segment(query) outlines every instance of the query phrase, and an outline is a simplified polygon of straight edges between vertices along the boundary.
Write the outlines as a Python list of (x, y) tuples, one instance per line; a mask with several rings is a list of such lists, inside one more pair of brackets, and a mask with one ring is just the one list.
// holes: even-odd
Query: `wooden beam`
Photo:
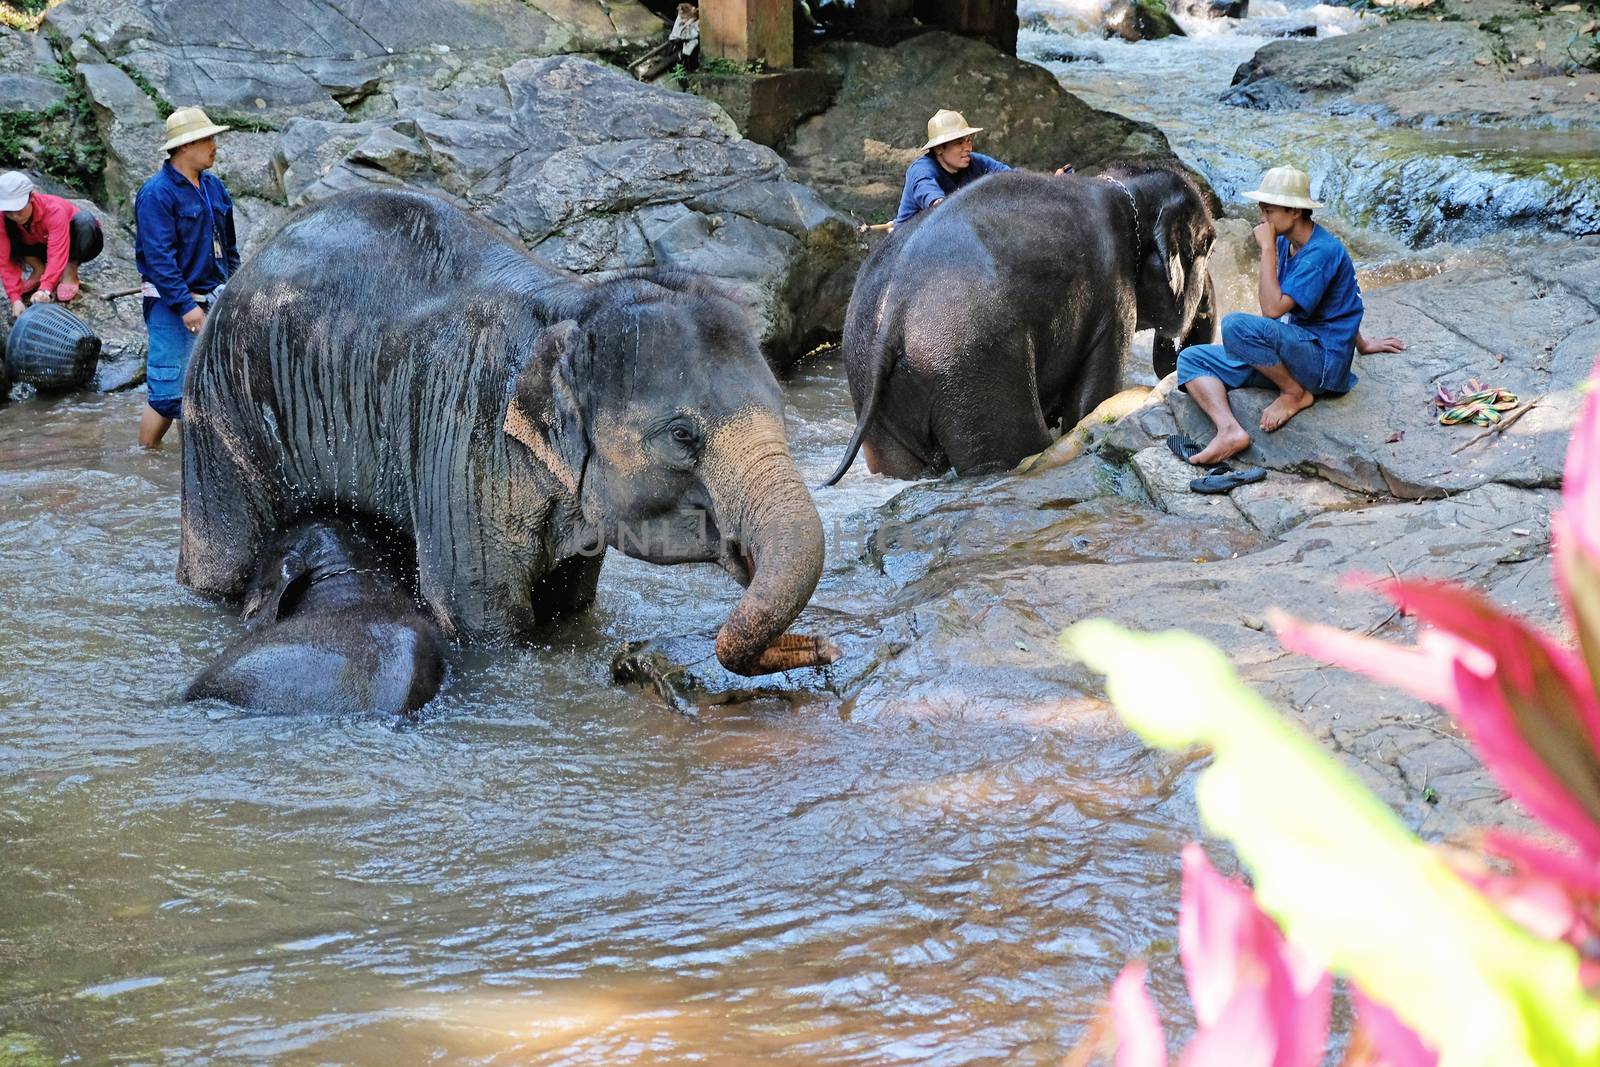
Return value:
[(706, 57), (721, 57), (740, 65), (761, 61), (773, 69), (791, 68), (794, 63), (794, 21), (793, 0), (703, 0), (700, 5), (701, 49)]

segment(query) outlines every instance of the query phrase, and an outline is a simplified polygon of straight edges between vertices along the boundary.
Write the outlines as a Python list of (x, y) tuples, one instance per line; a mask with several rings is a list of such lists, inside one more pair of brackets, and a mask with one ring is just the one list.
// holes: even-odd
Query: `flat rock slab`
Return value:
[(544, 0), (537, 4), (511, 0), (368, 0), (355, 7), (328, 0), (71, 0), (49, 12), (45, 25), (69, 41), (82, 37), (106, 59), (137, 72), (164, 100), (176, 106), (198, 102), (211, 110), (213, 119), (232, 112), (277, 122), (292, 116), (343, 117), (344, 108), (384, 85), (409, 82), (433, 85), (482, 79), (523, 57), (585, 51), (613, 52), (651, 42), (664, 34), (664, 23), (632, 0)]
[[(1395, 333), (1410, 345), (1405, 353), (1356, 357), (1357, 386), (1344, 397), (1323, 398), (1274, 434), (1253, 429), (1274, 393), (1250, 388), (1229, 393), (1234, 413), (1254, 438), (1238, 461), (1319, 477), (1360, 494), (1409, 498), (1437, 497), (1493, 482), (1532, 487), (1559, 485), (1567, 440), (1580, 408), (1579, 388), (1600, 352), (1600, 308), (1592, 279), (1600, 273), (1600, 242), (1584, 242), (1507, 254), (1503, 262), (1464, 267), (1367, 293), (1363, 331), (1370, 336)], [(1456, 391), (1472, 377), (1540, 403), (1507, 430), (1469, 445), (1482, 427), (1439, 425), (1431, 400), (1439, 384)], [(1200, 442), (1210, 438), (1211, 423), (1183, 392), (1173, 392), (1168, 401), (1182, 431)]]
[[(808, 630), (820, 630), (844, 649), (846, 655), (829, 669), (854, 714), (977, 717), (1079, 729), (1107, 711), (1098, 678), (1058, 654), (1055, 638), (1072, 622), (1102, 616), (1145, 631), (1178, 628), (1197, 632), (1223, 648), (1250, 683), (1332, 749), (1414, 827), (1431, 837), (1459, 833), (1467, 824), (1495, 825), (1516, 818), (1442, 712), (1378, 685), (1284, 652), (1271, 635), (1266, 612), (1272, 608), (1345, 629), (1410, 638), (1411, 624), (1395, 616), (1386, 602), (1361, 590), (1353, 575), (1451, 579), (1504, 588), (1529, 567), (1544, 567), (1554, 492), (1487, 485), (1448, 500), (1390, 503), (1318, 515), (1283, 534), (1281, 543), (1235, 558), (1068, 565), (995, 546), (989, 553), (944, 561), (912, 584), (887, 592), (860, 568), (830, 571), (809, 610)], [(960, 527), (963, 512), (935, 511), (921, 521)], [(1424, 790), (1432, 786), (1441, 802), (1425, 803)], [(1113, 719), (1097, 729), (1119, 730)]]
[(276, 164), (289, 205), (297, 206), (372, 184), (420, 188), (453, 197), (505, 227), (542, 258), (577, 272), (598, 272), (650, 266), (694, 270), (716, 277), (751, 312), (769, 359), (781, 369), (800, 356), (818, 333), (839, 326), (862, 250), (853, 227), (807, 188), (790, 179), (784, 161), (769, 148), (741, 138), (729, 117), (710, 100), (635, 81), (620, 70), (572, 56), (520, 61), (502, 72), (495, 84), (440, 91), (403, 87), (395, 91), (396, 114), (356, 123), (300, 118), (284, 125)]
[(1264, 481), (1238, 487), (1227, 495), (1233, 505), (1261, 534), (1275, 538), (1314, 517), (1330, 511), (1351, 510), (1367, 506), (1373, 502), (1371, 498), (1339, 487), (1321, 479), (1300, 477), (1273, 471)]
[(1190, 483), (1208, 472), (1181, 460), (1165, 444), (1144, 449), (1134, 455), (1130, 462), (1145, 489), (1158, 508), (1171, 515), (1213, 522), (1232, 523), (1241, 521), (1243, 517), (1226, 494), (1202, 494), (1191, 491)]

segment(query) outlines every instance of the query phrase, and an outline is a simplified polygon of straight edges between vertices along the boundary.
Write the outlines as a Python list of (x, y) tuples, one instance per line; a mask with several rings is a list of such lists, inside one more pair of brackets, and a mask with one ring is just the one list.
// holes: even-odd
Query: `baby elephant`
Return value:
[(230, 647), (188, 687), (184, 700), (216, 698), (252, 711), (284, 713), (301, 711), (409, 713), (421, 707), (437, 693), (444, 673), (444, 645), (439, 631), (385, 567), (381, 552), (357, 531), (336, 519), (303, 522), (278, 538), (260, 560), (242, 611), (249, 633)]

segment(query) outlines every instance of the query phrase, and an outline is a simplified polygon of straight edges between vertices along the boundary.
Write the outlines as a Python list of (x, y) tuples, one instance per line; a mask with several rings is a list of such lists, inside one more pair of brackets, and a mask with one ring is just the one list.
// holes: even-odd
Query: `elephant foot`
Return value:
[(783, 634), (763, 651), (752, 673), (760, 674), (829, 665), (843, 656), (842, 651), (826, 638), (793, 634)]

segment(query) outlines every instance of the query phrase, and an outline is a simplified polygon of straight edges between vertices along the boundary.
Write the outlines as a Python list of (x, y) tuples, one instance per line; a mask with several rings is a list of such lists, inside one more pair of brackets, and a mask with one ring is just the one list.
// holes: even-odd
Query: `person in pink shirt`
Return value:
[(91, 211), (80, 209), (66, 199), (39, 192), (25, 174), (13, 171), (0, 175), (0, 277), (13, 317), (20, 315), (29, 303), (68, 302), (76, 297), (80, 288), (78, 266), (97, 257), (104, 247), (100, 223)]

